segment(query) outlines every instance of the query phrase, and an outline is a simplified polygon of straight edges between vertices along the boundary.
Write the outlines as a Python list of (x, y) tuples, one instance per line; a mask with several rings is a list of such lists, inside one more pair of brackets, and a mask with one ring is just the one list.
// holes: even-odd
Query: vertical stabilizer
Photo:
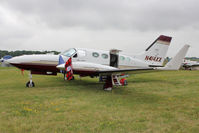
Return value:
[(144, 51), (145, 52), (141, 54), (136, 56), (139, 59), (145, 62), (151, 66), (162, 66), (166, 55), (172, 39), (172, 37), (161, 35)]

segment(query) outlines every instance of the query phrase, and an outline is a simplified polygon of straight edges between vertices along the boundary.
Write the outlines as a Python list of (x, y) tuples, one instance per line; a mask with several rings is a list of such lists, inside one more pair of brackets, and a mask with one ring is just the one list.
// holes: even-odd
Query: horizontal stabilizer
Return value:
[(180, 67), (187, 52), (190, 46), (188, 45), (184, 45), (184, 46), (171, 60), (167, 63), (165, 67), (159, 68), (157, 69), (162, 70), (179, 70)]

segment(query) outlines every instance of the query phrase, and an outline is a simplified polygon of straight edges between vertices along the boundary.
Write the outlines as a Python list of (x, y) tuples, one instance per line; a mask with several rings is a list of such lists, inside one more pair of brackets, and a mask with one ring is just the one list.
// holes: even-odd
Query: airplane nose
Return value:
[(9, 59), (4, 61), (7, 63), (10, 64), (12, 63), (11, 59)]
[(14, 57), (12, 58), (4, 61), (10, 64), (18, 64), (19, 63), (16, 58), (17, 57)]
[(16, 67), (22, 63), (26, 61), (24, 57), (25, 56), (16, 56), (18, 57), (14, 57), (10, 59), (4, 61), (7, 63), (11, 65)]

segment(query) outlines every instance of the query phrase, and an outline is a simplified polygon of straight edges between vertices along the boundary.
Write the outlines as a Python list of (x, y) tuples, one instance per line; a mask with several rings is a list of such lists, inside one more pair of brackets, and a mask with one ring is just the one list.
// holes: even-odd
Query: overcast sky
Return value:
[(160, 34), (171, 36), (173, 37), (171, 45), (169, 49), (168, 56), (172, 56), (185, 44), (192, 45), (188, 52), (187, 56), (195, 56), (199, 57), (199, 46), (198, 42), (199, 38), (199, 0), (120, 0), (0, 0), (0, 50), (53, 50), (62, 51), (72, 47), (91, 48), (95, 48), (104, 50), (108, 50), (112, 48), (120, 49), (130, 54), (134, 54), (144, 51)]

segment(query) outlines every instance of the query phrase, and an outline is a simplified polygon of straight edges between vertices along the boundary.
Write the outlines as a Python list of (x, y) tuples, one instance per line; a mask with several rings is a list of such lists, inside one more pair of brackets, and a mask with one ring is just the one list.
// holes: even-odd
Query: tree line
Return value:
[(10, 55), (14, 57), (15, 56), (25, 55), (38, 54), (46, 54), (51, 53), (56, 54), (56, 55), (60, 53), (61, 52), (55, 51), (32, 51), (22, 50), (10, 51), (4, 50), (0, 50), (0, 58), (1, 58), (6, 55)]

